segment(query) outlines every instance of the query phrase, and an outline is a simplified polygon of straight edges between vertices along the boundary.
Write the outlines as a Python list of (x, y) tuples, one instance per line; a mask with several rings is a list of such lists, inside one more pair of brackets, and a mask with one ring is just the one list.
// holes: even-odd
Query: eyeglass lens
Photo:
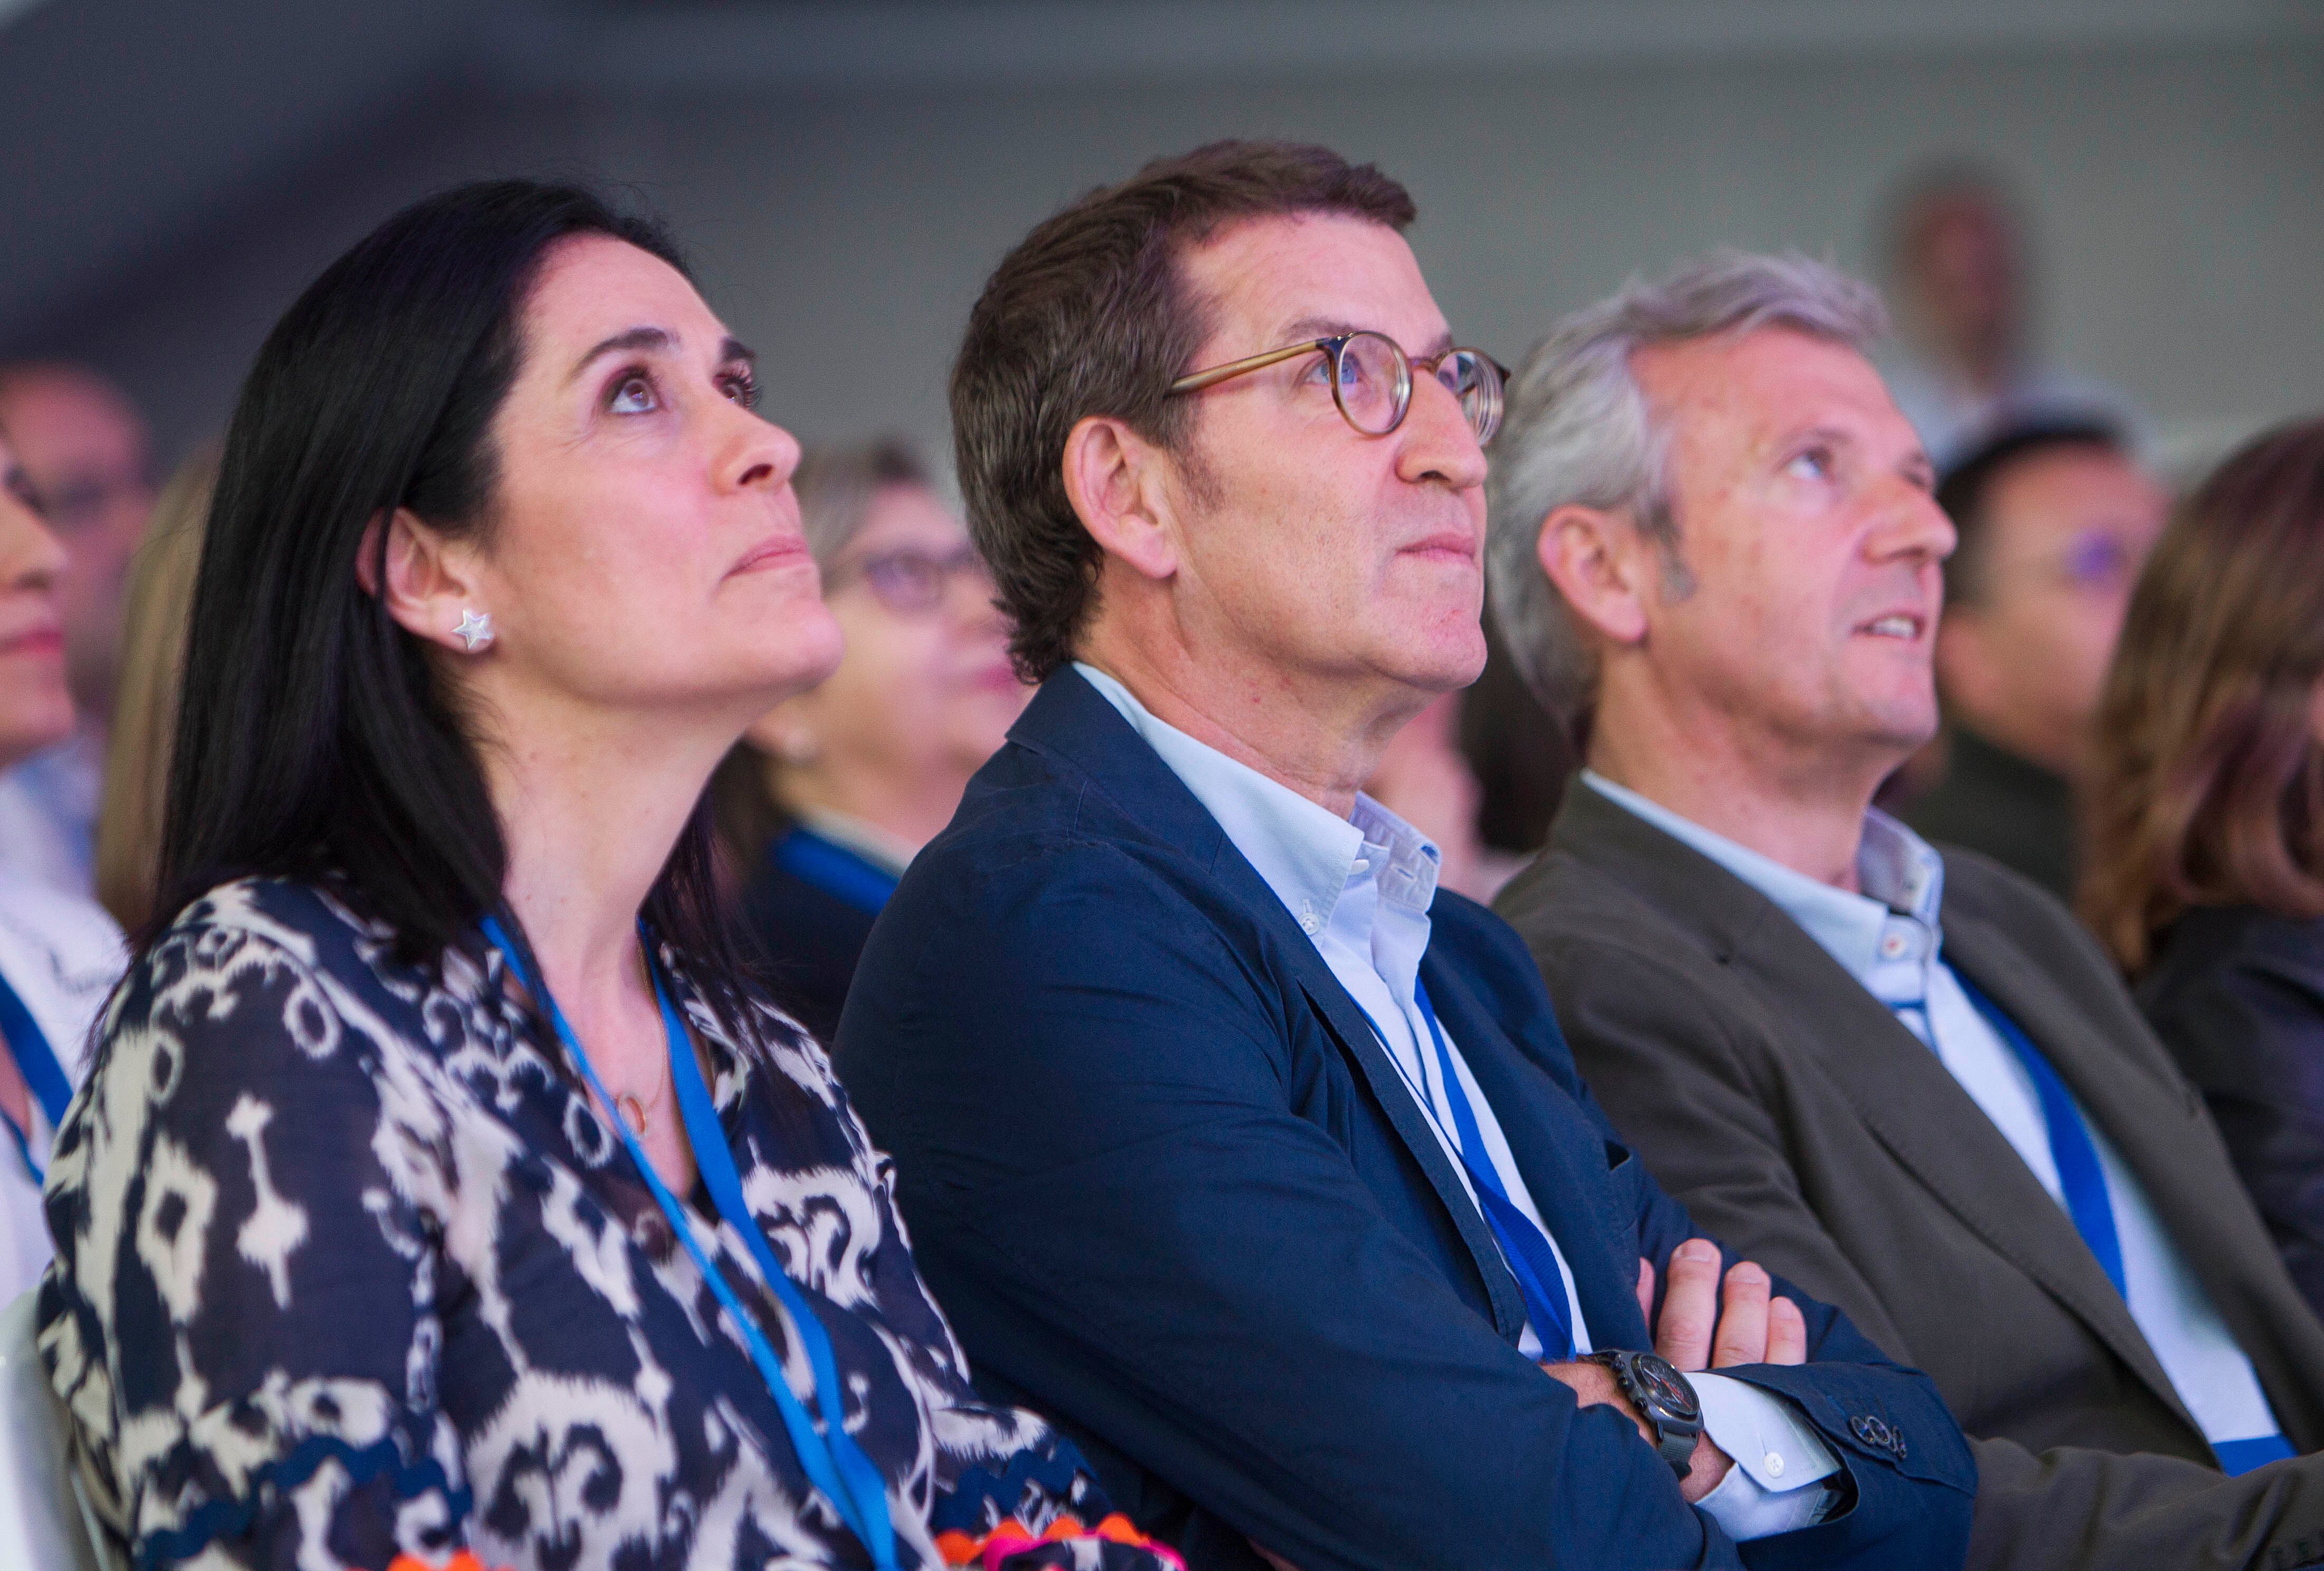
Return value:
[(866, 558), (857, 570), (875, 597), (891, 611), (905, 614), (926, 612), (936, 608), (944, 598), (953, 579), (964, 574), (983, 574), (983, 565), (971, 547), (943, 556), (918, 551), (899, 551)]
[[(1408, 408), (1412, 385), (1412, 364), (1399, 345), (1382, 334), (1361, 332), (1350, 335), (1338, 354), (1334, 391), (1342, 412), (1353, 427), (1368, 435), (1384, 435), (1399, 426)], [(1440, 357), (1430, 369), (1440, 383), (1454, 396), (1480, 443), (1489, 439), (1499, 423), (1501, 403), (1499, 373), (1476, 352), (1459, 348)]]

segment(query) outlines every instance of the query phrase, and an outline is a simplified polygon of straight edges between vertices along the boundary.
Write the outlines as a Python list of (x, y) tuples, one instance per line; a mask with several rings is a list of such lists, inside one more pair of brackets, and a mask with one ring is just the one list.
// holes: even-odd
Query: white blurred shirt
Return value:
[[(69, 1079), (78, 1087), (86, 1072), (88, 1039), (103, 1006), (126, 964), (127, 953), (120, 930), (102, 907), (13, 871), (0, 868), (0, 973), (25, 1005)], [(38, 1188), (13, 1138), (0, 1135), (0, 1303), (6, 1302), (35, 1283), (52, 1254)], [(34, 1098), (28, 1142), (33, 1161), (46, 1167), (53, 1132)]]

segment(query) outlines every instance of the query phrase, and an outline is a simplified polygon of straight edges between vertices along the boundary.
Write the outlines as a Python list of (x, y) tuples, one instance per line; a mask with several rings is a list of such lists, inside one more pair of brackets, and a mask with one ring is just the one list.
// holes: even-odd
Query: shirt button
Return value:
[(1300, 923), (1304, 932), (1312, 935), (1316, 932), (1319, 924), (1317, 918), (1311, 914), (1301, 916)]
[(1785, 1464), (1781, 1454), (1770, 1451), (1764, 1458), (1764, 1468), (1770, 1477), (1780, 1477), (1784, 1471)]

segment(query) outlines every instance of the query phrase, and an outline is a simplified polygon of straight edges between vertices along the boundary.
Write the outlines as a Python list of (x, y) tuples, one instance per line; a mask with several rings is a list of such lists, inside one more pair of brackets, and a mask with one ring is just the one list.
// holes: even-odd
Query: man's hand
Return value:
[[(1800, 1364), (1805, 1363), (1806, 1336), (1803, 1318), (1796, 1304), (1785, 1298), (1772, 1298), (1770, 1275), (1754, 1262), (1739, 1262), (1727, 1271), (1722, 1290), (1718, 1267), (1720, 1251), (1709, 1239), (1695, 1238), (1682, 1244), (1673, 1253), (1663, 1314), (1655, 1328), (1655, 1351), (1681, 1371), (1692, 1372), (1748, 1364)], [(1637, 1291), (1642, 1312), (1651, 1324), (1655, 1271), (1650, 1262), (1641, 1258)]]
[[(1655, 1327), (1655, 1351), (1681, 1371), (1692, 1372), (1752, 1363), (1804, 1364), (1806, 1337), (1803, 1316), (1792, 1300), (1771, 1297), (1771, 1277), (1754, 1263), (1739, 1262), (1726, 1272), (1722, 1290), (1717, 1245), (1699, 1237), (1682, 1244), (1673, 1254), (1669, 1286), (1659, 1324), (1652, 1314), (1655, 1273), (1651, 1263), (1642, 1257), (1637, 1290), (1643, 1317)], [(1653, 1432), (1603, 1364), (1576, 1362), (1544, 1365), (1545, 1371), (1574, 1391), (1581, 1405), (1610, 1405), (1627, 1415), (1651, 1446)], [(1704, 1433), (1698, 1435), (1681, 1494), (1690, 1504), (1703, 1499), (1724, 1480), (1733, 1463)]]

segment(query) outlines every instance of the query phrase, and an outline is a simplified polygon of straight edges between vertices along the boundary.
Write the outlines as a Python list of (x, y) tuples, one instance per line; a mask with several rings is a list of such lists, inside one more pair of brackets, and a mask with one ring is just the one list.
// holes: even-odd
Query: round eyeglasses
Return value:
[(1480, 445), (1489, 441), (1501, 421), (1506, 371), (1481, 351), (1457, 347), (1416, 363), (1388, 335), (1365, 330), (1313, 339), (1188, 374), (1174, 381), (1167, 390), (1172, 396), (1193, 392), (1304, 354), (1320, 352), (1329, 359), (1333, 401), (1347, 422), (1362, 435), (1385, 436), (1398, 428), (1408, 412), (1416, 364), (1453, 394)]

